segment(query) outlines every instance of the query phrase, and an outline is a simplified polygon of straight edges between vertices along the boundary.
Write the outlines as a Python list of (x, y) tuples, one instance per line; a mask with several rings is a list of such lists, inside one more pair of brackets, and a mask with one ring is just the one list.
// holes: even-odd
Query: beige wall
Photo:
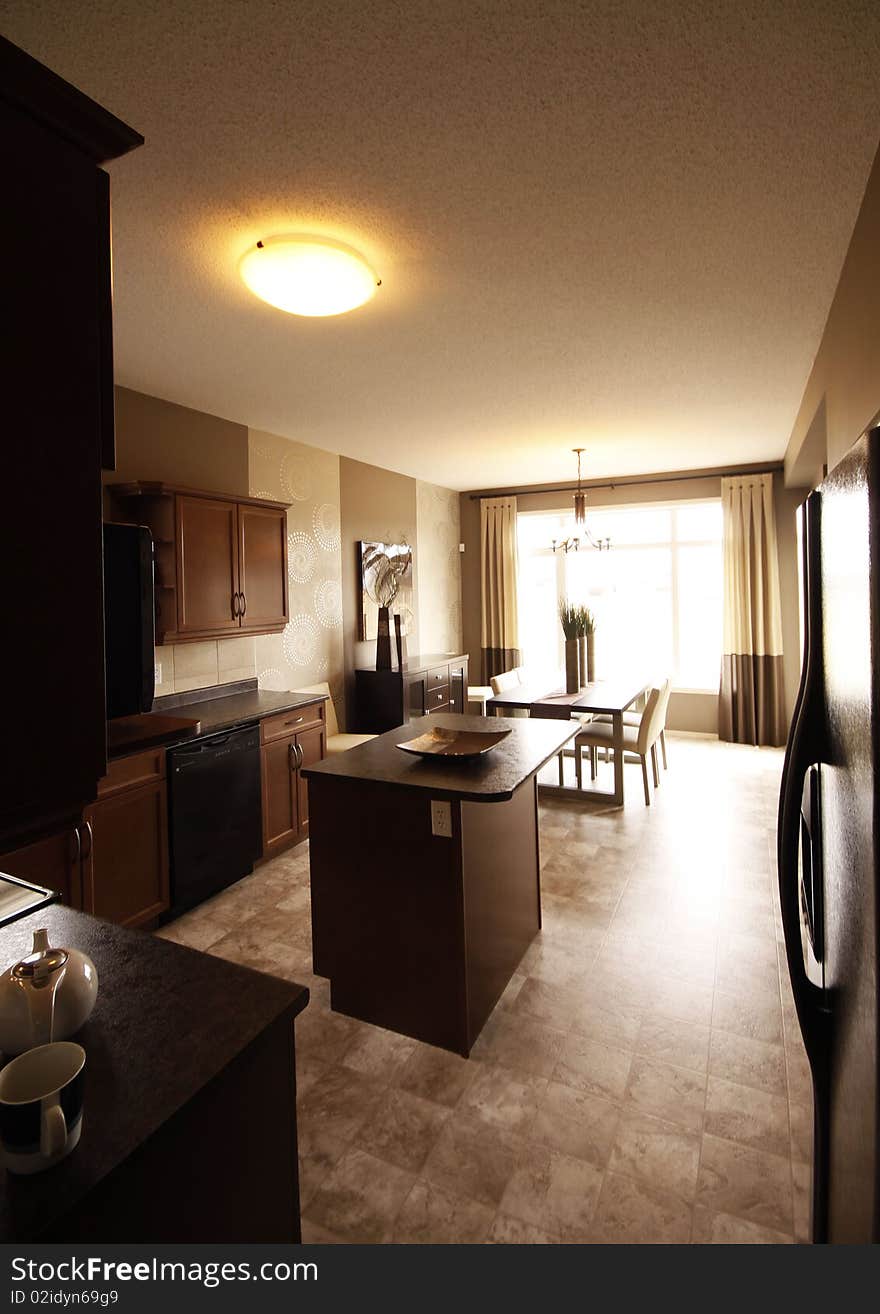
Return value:
[(115, 472), (105, 475), (105, 482), (110, 484), (135, 480), (157, 480), (248, 496), (248, 432), (245, 426), (118, 386), (115, 390), (117, 463)]
[(342, 606), (340, 523), (339, 457), (334, 454), (263, 431), (249, 430), (249, 494), (289, 503), (287, 514), (288, 542), (288, 576), (290, 621), (283, 633), (257, 636), (254, 641), (257, 678), (260, 688), (286, 690), (328, 681), (339, 720), (343, 717)]
[(435, 485), (417, 481), (416, 491), (417, 511), (417, 596), (423, 601), (419, 611), (419, 645), (423, 653), (440, 653), (460, 650), (461, 640), (460, 534), (458, 493)]
[(785, 455), (787, 484), (809, 485), (819, 481), (823, 464), (830, 468), (837, 463), (880, 410), (880, 197), (880, 152), (877, 153), (818, 351)]
[[(800, 669), (797, 573), (794, 509), (803, 495), (784, 488), (781, 475), (774, 475), (774, 486), (777, 521), (784, 648), (784, 673), (786, 706), (790, 715), (794, 705)], [(476, 664), (480, 648), (480, 523), (479, 500), (464, 492), (460, 497), (461, 537), (466, 546), (462, 564), (462, 621), (464, 649), (470, 652), (475, 664), (471, 674), (471, 683), (476, 683), (480, 675)], [(660, 502), (698, 500), (720, 497), (721, 488), (720, 475), (701, 478), (675, 479), (646, 483), (621, 481), (615, 488), (588, 488), (588, 504), (596, 507)], [(672, 695), (669, 710), (669, 728), (691, 733), (718, 734), (718, 699), (716, 694), (680, 692)], [(571, 494), (567, 492), (538, 491), (517, 495), (518, 511), (556, 511), (570, 506)]]

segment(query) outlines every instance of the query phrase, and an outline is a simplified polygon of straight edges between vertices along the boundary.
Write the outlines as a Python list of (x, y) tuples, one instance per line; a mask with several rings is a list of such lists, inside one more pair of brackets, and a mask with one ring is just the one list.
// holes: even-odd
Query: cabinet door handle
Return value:
[(85, 831), (88, 836), (88, 845), (87, 849), (81, 849), (81, 855), (83, 859), (87, 859), (91, 857), (93, 845), (93, 829), (90, 821), (86, 821), (84, 827)]
[(238, 600), (240, 595), (236, 592), (233, 592), (231, 606), (232, 614), (233, 618), (238, 618), (240, 614)]
[(73, 828), (72, 835), (74, 842), (74, 854), (72, 860), (72, 865), (77, 866), (80, 864), (82, 853), (82, 845), (80, 831), (78, 826)]
[(296, 746), (294, 742), (291, 742), (288, 747), (288, 758), (289, 770), (294, 773), (297, 769)]
[(246, 600), (246, 596), (243, 592), (239, 594), (240, 602), (240, 614), (242, 618), (245, 616), (247, 608)]
[(303, 749), (298, 743), (294, 746), (296, 747), (297, 761), (297, 769), (301, 768), (303, 764)]

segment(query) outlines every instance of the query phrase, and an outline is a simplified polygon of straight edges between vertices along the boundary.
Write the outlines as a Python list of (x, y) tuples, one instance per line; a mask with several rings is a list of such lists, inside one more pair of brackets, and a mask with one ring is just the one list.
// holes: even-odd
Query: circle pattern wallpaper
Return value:
[(340, 523), (339, 508), (329, 503), (323, 503), (315, 507), (313, 514), (313, 523), (315, 536), (321, 548), (326, 551), (334, 551), (340, 547)]
[(305, 667), (314, 661), (318, 650), (319, 640), (319, 628), (313, 617), (305, 613), (300, 613), (292, 618), (282, 636), (282, 647), (285, 658), (292, 667)]
[(283, 488), (293, 501), (307, 501), (311, 495), (313, 484), (312, 472), (304, 455), (298, 452), (290, 452), (282, 458), (280, 470), (280, 477)]
[(288, 535), (288, 572), (291, 579), (299, 583), (306, 583), (311, 580), (315, 572), (317, 560), (317, 550), (313, 539), (307, 534), (301, 531), (290, 531)]
[(338, 627), (342, 620), (342, 595), (340, 581), (329, 579), (317, 585), (314, 591), (314, 601), (317, 618), (323, 628), (331, 629)]

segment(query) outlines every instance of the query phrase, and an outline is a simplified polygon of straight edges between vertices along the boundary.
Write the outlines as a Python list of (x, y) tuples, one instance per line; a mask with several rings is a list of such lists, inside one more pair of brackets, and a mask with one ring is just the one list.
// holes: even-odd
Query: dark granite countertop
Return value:
[[(483, 802), (497, 802), (509, 799), (518, 787), (550, 760), (581, 728), (579, 721), (533, 720), (526, 718), (491, 718), (435, 713), (391, 730), (367, 743), (329, 757), (310, 767), (303, 768), (303, 774), (310, 779), (338, 778), (351, 781), (374, 782), (429, 791), (435, 797)], [(400, 750), (397, 746), (437, 727), (480, 731), (508, 729), (512, 732), (488, 753), (475, 759), (419, 758)]]
[[(124, 743), (113, 743), (112, 721), (110, 727), (110, 756), (111, 760), (160, 743), (168, 746), (254, 722), (268, 716), (324, 701), (324, 695), (292, 691), (259, 691), (254, 680), (252, 688), (232, 693), (189, 700), (186, 695), (170, 695), (155, 700), (153, 712), (144, 714), (136, 720), (143, 725), (143, 734), (134, 737), (128, 728), (136, 718), (127, 718), (127, 736)], [(160, 728), (162, 718), (167, 714), (199, 723), (192, 731), (167, 732)]]
[(165, 941), (144, 932), (129, 931), (60, 905), (37, 912), (0, 930), (0, 968), (10, 966), (31, 949), (34, 928), (47, 926), (52, 944), (77, 948), (89, 954), (98, 968), (99, 991), (95, 1012), (74, 1039), (86, 1049), (84, 1117), (81, 1143), (69, 1157), (51, 1169), (30, 1177), (16, 1177), (0, 1169), (0, 1242), (34, 1239), (54, 1222), (69, 1213), (88, 1192), (135, 1151), (267, 1027), (281, 1017), (294, 1018), (308, 1003), (308, 989)]

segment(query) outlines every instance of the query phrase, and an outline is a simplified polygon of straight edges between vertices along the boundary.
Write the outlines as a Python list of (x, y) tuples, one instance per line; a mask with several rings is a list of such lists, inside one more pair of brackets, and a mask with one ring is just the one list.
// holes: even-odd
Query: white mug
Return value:
[(25, 1175), (39, 1172), (59, 1162), (75, 1148), (80, 1139), (83, 1108), (83, 1073), (86, 1056), (81, 1045), (68, 1041), (46, 1044), (30, 1050), (10, 1062), (0, 1073), (0, 1143), (5, 1165), (10, 1172)]

